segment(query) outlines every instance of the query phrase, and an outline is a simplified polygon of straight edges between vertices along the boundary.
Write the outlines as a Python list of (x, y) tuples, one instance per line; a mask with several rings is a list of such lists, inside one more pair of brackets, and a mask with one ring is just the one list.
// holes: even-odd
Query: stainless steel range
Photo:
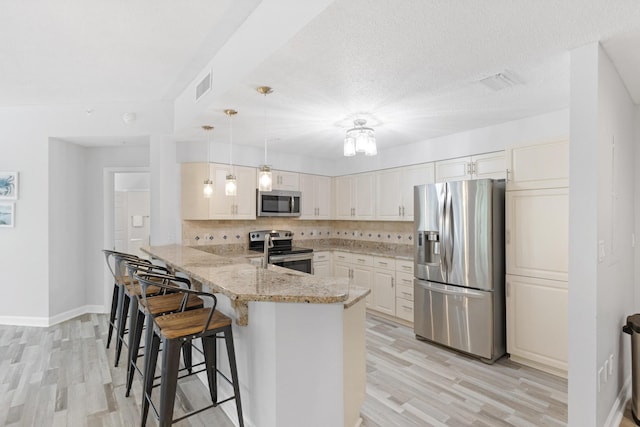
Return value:
[(285, 230), (259, 230), (249, 232), (249, 249), (265, 253), (265, 244), (267, 252), (268, 263), (300, 271), (311, 274), (313, 269), (313, 249), (294, 247), (292, 246), (293, 232)]

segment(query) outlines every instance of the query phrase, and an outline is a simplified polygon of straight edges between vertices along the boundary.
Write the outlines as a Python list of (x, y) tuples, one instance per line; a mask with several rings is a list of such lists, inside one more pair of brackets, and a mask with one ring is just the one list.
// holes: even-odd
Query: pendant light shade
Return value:
[(377, 149), (374, 129), (365, 126), (367, 121), (363, 119), (354, 120), (354, 127), (348, 130), (347, 130), (344, 142), (343, 154), (348, 157), (357, 155), (355, 153), (363, 153), (367, 156), (372, 156), (377, 155)]
[(264, 109), (264, 164), (260, 166), (259, 171), (259, 178), (258, 182), (259, 190), (268, 192), (272, 190), (272, 174), (270, 166), (267, 163), (267, 136), (266, 129), (267, 125), (266, 102), (266, 95), (267, 95), (273, 92), (272, 88), (265, 86), (257, 87), (257, 91), (261, 94), (265, 96)]
[[(204, 181), (203, 190), (203, 196), (210, 199), (214, 191), (214, 184), (209, 173), (207, 177)], [(207, 134), (207, 164), (210, 163), (210, 147), (211, 143), (210, 139), (210, 135), (214, 127), (209, 125), (203, 125), (202, 128)]]
[(235, 175), (231, 174), (230, 174), (226, 176), (225, 187), (225, 195), (228, 196), (236, 196), (237, 194), (237, 184)]
[(229, 136), (230, 140), (229, 149), (230, 150), (229, 157), (229, 173), (226, 177), (225, 188), (225, 196), (237, 196), (237, 186), (236, 177), (233, 173), (232, 156), (232, 145), (233, 141), (232, 132), (232, 117), (237, 114), (237, 111), (232, 109), (227, 109), (223, 112), (229, 117)]

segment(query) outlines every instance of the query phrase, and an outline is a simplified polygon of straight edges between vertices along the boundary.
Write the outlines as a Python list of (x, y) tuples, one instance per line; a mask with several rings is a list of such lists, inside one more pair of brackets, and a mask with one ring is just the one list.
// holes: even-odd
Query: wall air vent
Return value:
[(493, 75), (483, 79), (478, 82), (493, 90), (498, 91), (518, 85), (523, 83), (512, 71), (506, 70), (504, 72)]
[(211, 90), (212, 82), (212, 73), (210, 72), (197, 84), (196, 89), (195, 100), (196, 102), (203, 96)]

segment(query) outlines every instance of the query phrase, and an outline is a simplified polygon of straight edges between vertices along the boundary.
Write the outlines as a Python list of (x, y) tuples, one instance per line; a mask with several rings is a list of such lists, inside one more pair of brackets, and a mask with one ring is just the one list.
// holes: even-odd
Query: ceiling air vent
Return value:
[(197, 84), (196, 89), (195, 100), (196, 102), (204, 95), (211, 90), (212, 80), (212, 73), (210, 72)]
[(495, 91), (499, 91), (517, 85), (522, 84), (522, 81), (512, 72), (506, 69), (504, 72), (493, 75), (483, 79), (479, 80), (479, 84), (480, 83), (491, 89)]

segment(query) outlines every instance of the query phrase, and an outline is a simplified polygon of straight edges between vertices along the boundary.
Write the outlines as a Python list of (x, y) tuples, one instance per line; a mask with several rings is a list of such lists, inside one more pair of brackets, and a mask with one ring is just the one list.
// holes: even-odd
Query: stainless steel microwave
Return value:
[(274, 216), (289, 217), (293, 217), (300, 216), (301, 212), (301, 192), (297, 191), (289, 191), (277, 190), (266, 192), (264, 192), (257, 190), (257, 216), (262, 217)]

